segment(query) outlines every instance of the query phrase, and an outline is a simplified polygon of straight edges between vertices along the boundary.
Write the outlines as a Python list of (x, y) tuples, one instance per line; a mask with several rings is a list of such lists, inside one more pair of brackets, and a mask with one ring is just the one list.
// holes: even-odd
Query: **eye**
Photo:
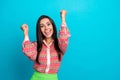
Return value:
[(48, 23), (47, 22), (47, 26), (50, 26), (52, 24)]
[(40, 28), (43, 28), (45, 26), (41, 25), (40, 24)]

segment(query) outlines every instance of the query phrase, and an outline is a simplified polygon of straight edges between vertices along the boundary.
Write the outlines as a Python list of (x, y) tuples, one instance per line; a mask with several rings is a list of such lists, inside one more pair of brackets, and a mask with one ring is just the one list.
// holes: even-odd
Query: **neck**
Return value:
[(52, 38), (46, 38), (45, 40), (47, 44), (51, 44), (50, 43), (52, 40)]

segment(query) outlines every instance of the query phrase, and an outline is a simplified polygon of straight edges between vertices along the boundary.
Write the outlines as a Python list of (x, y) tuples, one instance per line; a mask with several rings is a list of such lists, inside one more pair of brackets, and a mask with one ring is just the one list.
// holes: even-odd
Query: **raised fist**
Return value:
[(27, 24), (23, 24), (21, 27), (22, 30), (24, 31), (28, 31), (28, 25)]
[(28, 35), (28, 25), (27, 24), (23, 24), (21, 27), (22, 31), (23, 29), (24, 35)]
[(61, 17), (64, 18), (65, 18), (67, 12), (65, 11), (67, 10), (61, 10), (60, 13)]

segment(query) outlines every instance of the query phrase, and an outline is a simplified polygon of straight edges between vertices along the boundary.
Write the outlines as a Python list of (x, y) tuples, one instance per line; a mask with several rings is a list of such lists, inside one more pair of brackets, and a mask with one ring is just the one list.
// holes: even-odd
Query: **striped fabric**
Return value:
[[(40, 53), (39, 60), (40, 64), (36, 63), (35, 59), (36, 61), (37, 49), (37, 44), (36, 42), (32, 42), (29, 40), (25, 41), (24, 40), (22, 50), (26, 56), (28, 56), (29, 59), (34, 61), (34, 69), (39, 72), (43, 73), (47, 73), (52, 74), (57, 73), (60, 66), (60, 61), (58, 59), (57, 52), (54, 47), (54, 41), (51, 42), (50, 45), (47, 45), (45, 41), (43, 41), (43, 42), (42, 46), (43, 45)], [(68, 39), (70, 36), (70, 34), (67, 28), (66, 24), (62, 24), (61, 27), (59, 34), (58, 40), (60, 49), (65, 53), (68, 43)]]

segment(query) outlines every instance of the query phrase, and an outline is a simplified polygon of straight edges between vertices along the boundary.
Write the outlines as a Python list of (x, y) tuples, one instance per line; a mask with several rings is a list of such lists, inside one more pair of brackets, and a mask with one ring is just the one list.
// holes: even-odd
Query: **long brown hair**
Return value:
[(54, 41), (54, 46), (58, 54), (58, 58), (60, 62), (61, 58), (62, 53), (63, 54), (60, 48), (59, 48), (57, 35), (57, 31), (56, 26), (54, 22), (49, 16), (43, 15), (41, 16), (40, 16), (37, 22), (36, 27), (36, 31), (37, 45), (37, 53), (36, 62), (39, 63), (40, 63), (39, 60), (39, 56), (42, 48), (42, 44), (45, 37), (42, 33), (40, 27), (41, 29), (40, 25), (40, 21), (44, 18), (48, 18), (53, 26), (53, 33), (52, 37)]

